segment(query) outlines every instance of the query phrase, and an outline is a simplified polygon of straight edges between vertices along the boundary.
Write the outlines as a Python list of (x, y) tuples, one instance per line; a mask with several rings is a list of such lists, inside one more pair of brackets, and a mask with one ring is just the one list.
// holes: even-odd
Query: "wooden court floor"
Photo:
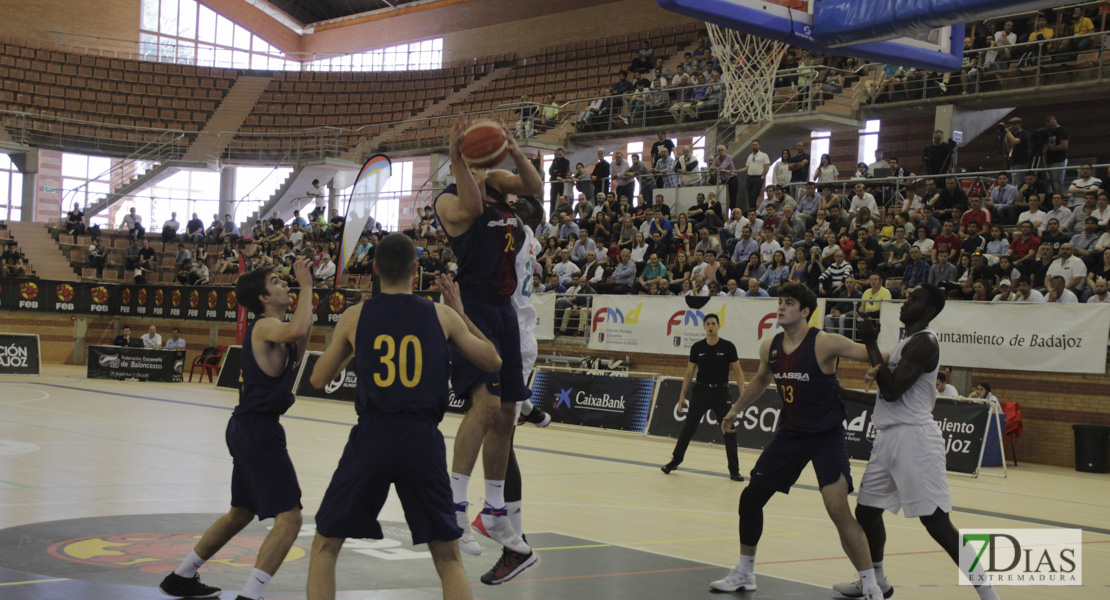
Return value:
[[(61, 520), (222, 512), (227, 508), (231, 462), (223, 441), (224, 427), (237, 395), (205, 384), (170, 384), (85, 380), (83, 367), (48, 366), (40, 377), (0, 377), (0, 530)], [(529, 426), (518, 429), (516, 445), (524, 473), (525, 531), (552, 533), (592, 543), (552, 547), (547, 553), (572, 553), (612, 545), (705, 564), (681, 597), (696, 598), (709, 595), (708, 582), (724, 574), (708, 565), (734, 565), (738, 552), (736, 503), (743, 484), (729, 481), (721, 449), (694, 444), (680, 470), (664, 476), (657, 467), (668, 460), (674, 440), (553, 425), (543, 430)], [(1023, 464), (1006, 478), (949, 476), (957, 528), (1001, 528), (1074, 527), (1083, 529), (1084, 587), (1000, 587), (1004, 599), (1110, 598), (1110, 475), (1086, 474), (1063, 468)], [(766, 530), (760, 545), (757, 573), (822, 587), (855, 577), (822, 506), (812, 473), (808, 470), (790, 495), (776, 495), (766, 509)], [(352, 405), (307, 399), (298, 401), (283, 420), (303, 491), (305, 515), (314, 515), (355, 418)], [(977, 598), (972, 589), (958, 587), (956, 569), (915, 520), (888, 515), (886, 572), (896, 587), (896, 599)], [(24, 555), (18, 565), (6, 564), (0, 548), (0, 566), (29, 576), (0, 578), (0, 598), (14, 597), (15, 587), (45, 585), (37, 557)], [(381, 568), (372, 557), (347, 554), (340, 559), (340, 570)], [(495, 555), (464, 560), (472, 582), (493, 563)], [(381, 520), (404, 523), (400, 504), (392, 497)], [(441, 426), (450, 447), (460, 418), (449, 415)], [(533, 578), (555, 577), (549, 560), (526, 573)], [(471, 501), (477, 504), (483, 492), (479, 473), (471, 485)], [(741, 450), (742, 471), (749, 470), (758, 453)], [(435, 586), (434, 571), (424, 570), (425, 586)], [(491, 597), (510, 597), (511, 583)], [(652, 595), (649, 591), (640, 598), (674, 598), (676, 594)], [(160, 597), (154, 589), (159, 576), (151, 576), (151, 598)], [(865, 465), (852, 464), (857, 482)], [(304, 582), (286, 582), (282, 589), (295, 589)], [(298, 598), (296, 593), (282, 592), (280, 598)], [(599, 579), (597, 599), (607, 583)], [(557, 577), (571, 578), (564, 567)], [(773, 597), (760, 591), (751, 597)]]

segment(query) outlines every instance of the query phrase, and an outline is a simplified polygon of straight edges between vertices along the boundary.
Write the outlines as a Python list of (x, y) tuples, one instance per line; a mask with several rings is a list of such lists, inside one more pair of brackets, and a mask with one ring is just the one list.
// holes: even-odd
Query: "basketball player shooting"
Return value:
[[(878, 397), (852, 390), (841, 390), (842, 398), (874, 406), (873, 423), (877, 431), (871, 456), (862, 477), (855, 516), (866, 534), (876, 578), (886, 598), (893, 596), (893, 587), (885, 578), (883, 564), (886, 535), (883, 519), (884, 509), (896, 514), (901, 510), (907, 518), (918, 518), (932, 538), (959, 564), (959, 533), (950, 520), (951, 502), (946, 479), (946, 454), (943, 436), (933, 417), (940, 350), (936, 334), (928, 325), (945, 307), (945, 293), (935, 286), (923, 285), (913, 290), (900, 310), (900, 321), (905, 324), (905, 336), (889, 354), (882, 353), (877, 344), (878, 324), (868, 319), (859, 321), (859, 333), (866, 346), (872, 367), (867, 379), (878, 384)], [(861, 581), (834, 585), (834, 590), (850, 599), (863, 596)], [(998, 600), (997, 594), (988, 582), (975, 587), (982, 600)], [(976, 582), (980, 573), (973, 573), (971, 581)]]
[[(523, 377), (520, 331), (511, 298), (518, 285), (515, 260), (526, 238), (520, 222), (506, 201), (509, 194), (537, 196), (542, 190), (541, 178), (502, 123), (499, 128), (504, 150), (470, 157), (477, 160), (472, 166), (463, 155), (463, 145), (473, 145), (476, 136), (497, 141), (493, 127), (481, 127), (465, 137), (466, 125), (458, 122), (451, 131), (451, 167), (457, 183), (446, 188), (434, 201), (434, 210), (458, 259), (457, 280), (466, 314), (497, 349), (503, 361), (500, 373), (487, 374), (453, 351), (453, 388), (470, 397), (473, 405), (459, 426), (454, 448), (451, 483), (457, 521), (464, 532), (459, 548), (464, 552), (478, 556), (482, 551), (469, 529), (467, 487), (480, 449), (485, 473), (485, 505), (479, 516), (485, 534), (514, 552), (526, 555), (532, 552), (508, 519), (504, 486), (510, 443), (516, 418), (516, 402), (531, 398)], [(493, 168), (505, 152), (511, 157), (520, 175)]]
[(867, 600), (878, 600), (882, 597), (868, 553), (867, 540), (861, 527), (853, 517), (847, 497), (852, 485), (844, 424), (845, 410), (837, 394), (836, 370), (839, 358), (867, 361), (868, 355), (865, 347), (839, 335), (826, 333), (809, 325), (809, 319), (818, 306), (815, 294), (803, 284), (789, 283), (779, 289), (777, 323), (783, 330), (760, 345), (760, 368), (721, 423), (722, 432), (734, 433), (738, 416), (756, 400), (773, 380), (783, 401), (782, 420), (778, 430), (753, 467), (748, 485), (741, 494), (739, 505), (740, 562), (725, 577), (710, 584), (712, 589), (725, 592), (756, 590), (754, 570), (756, 548), (763, 530), (763, 508), (775, 492), (788, 493), (806, 465), (812, 461), (825, 508), (838, 531), (842, 546), (860, 575), (862, 595)]

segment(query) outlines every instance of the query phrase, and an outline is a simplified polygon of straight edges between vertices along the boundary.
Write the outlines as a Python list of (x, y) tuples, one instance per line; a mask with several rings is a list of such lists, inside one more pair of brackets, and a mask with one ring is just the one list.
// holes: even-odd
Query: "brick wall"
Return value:
[[(0, 34), (23, 39), (36, 39), (57, 43), (60, 37), (42, 32), (51, 30), (84, 35), (137, 41), (140, 18), (140, 0), (85, 0), (78, 2), (70, 0), (0, 0), (0, 14), (5, 15), (0, 21)], [(95, 47), (95, 41), (90, 38), (81, 38), (66, 36), (60, 39), (70, 45)]]

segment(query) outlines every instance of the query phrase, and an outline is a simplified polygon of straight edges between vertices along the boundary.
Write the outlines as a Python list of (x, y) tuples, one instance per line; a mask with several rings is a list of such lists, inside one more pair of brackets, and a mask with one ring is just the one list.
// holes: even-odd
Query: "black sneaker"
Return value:
[(731, 473), (729, 478), (733, 481), (741, 482), (745, 481), (745, 477), (738, 473)]
[(522, 415), (523, 420), (542, 428), (549, 425), (551, 421), (551, 416), (538, 407), (533, 407), (532, 411), (527, 415)]
[(539, 556), (534, 552), (523, 554), (504, 548), (502, 554), (496, 565), (480, 577), (482, 583), (488, 585), (497, 585), (510, 580), (529, 567), (539, 562)]
[(661, 466), (661, 470), (664, 474), (668, 474), (672, 471), (677, 468), (678, 465), (675, 465), (671, 463), (666, 463), (668, 464)]
[(165, 595), (184, 598), (214, 598), (219, 596), (222, 589), (204, 584), (199, 580), (199, 573), (190, 578), (182, 577), (172, 572), (164, 578), (158, 589)]

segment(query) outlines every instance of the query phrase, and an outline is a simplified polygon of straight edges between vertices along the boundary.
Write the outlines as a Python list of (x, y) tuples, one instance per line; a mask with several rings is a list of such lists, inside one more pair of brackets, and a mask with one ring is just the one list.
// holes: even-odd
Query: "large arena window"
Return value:
[(21, 217), (23, 175), (11, 161), (8, 155), (0, 153), (0, 220), (20, 221)]
[(443, 38), (430, 39), (329, 58), (310, 61), (305, 64), (306, 70), (325, 71), (394, 71), (440, 69), (443, 64)]
[(265, 70), (301, 70), (301, 62), (286, 60), (282, 51), (248, 30), (194, 0), (141, 0), (140, 53), (143, 60), (214, 67)]

